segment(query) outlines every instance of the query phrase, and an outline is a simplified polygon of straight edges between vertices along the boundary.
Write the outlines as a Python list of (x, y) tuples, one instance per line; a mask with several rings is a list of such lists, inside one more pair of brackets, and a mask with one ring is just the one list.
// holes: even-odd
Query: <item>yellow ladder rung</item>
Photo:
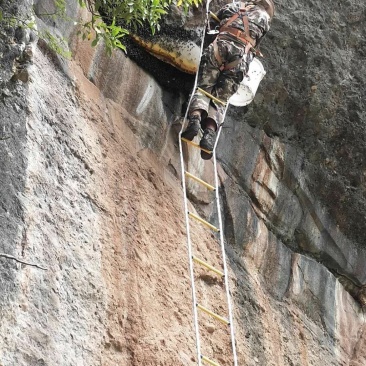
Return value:
[(223, 105), (226, 106), (226, 103), (215, 97), (209, 93), (202, 89), (198, 87), (197, 90), (201, 92), (201, 93), (205, 95), (214, 101)]
[(181, 140), (197, 148), (198, 148), (207, 153), (212, 154), (212, 151), (202, 148), (200, 145), (194, 142), (182, 137)]
[(209, 13), (212, 18), (216, 20), (216, 21), (220, 23), (221, 22), (220, 19), (215, 15), (217, 14), (214, 14), (211, 10)]
[(208, 357), (201, 355), (201, 359), (211, 365), (216, 366), (220, 366), (219, 364), (209, 359)]
[(194, 214), (190, 212), (188, 212), (188, 215), (193, 218), (210, 228), (215, 231), (218, 232), (220, 231), (220, 229), (211, 224), (205, 220)]
[(192, 258), (195, 262), (200, 264), (210, 270), (214, 272), (219, 275), (219, 276), (224, 277), (224, 273), (207, 263), (200, 259), (194, 256), (192, 256)]
[(215, 318), (220, 321), (228, 325), (231, 323), (227, 320), (227, 319), (220, 316), (206, 308), (199, 304), (197, 304), (197, 308), (198, 308), (204, 312)]
[(186, 171), (185, 172), (186, 176), (187, 176), (194, 180), (203, 185), (208, 189), (212, 191), (216, 190), (215, 189), (215, 187), (209, 184), (201, 179)]

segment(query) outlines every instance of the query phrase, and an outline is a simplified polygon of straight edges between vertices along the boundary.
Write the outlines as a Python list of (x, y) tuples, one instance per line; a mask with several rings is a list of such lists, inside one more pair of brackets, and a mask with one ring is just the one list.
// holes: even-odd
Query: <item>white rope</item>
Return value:
[[(194, 268), (192, 247), (188, 211), (188, 201), (186, 191), (186, 183), (184, 161), (181, 136), (185, 124), (183, 122), (179, 135), (179, 142), (182, 180), (182, 185), (184, 200), (185, 219), (186, 223), (187, 241), (190, 274), (191, 282), (194, 320), (197, 355), (197, 362), (199, 366), (202, 366), (200, 337), (199, 330), (196, 292), (194, 276)], [(217, 171), (216, 151), (216, 147), (218, 143), (222, 128), (222, 124), (220, 124), (213, 151), (215, 178), (215, 197), (217, 204), (217, 208), (220, 233), (220, 242), (224, 271), (225, 283), (229, 317), (232, 349), (233, 354), (234, 366), (238, 365), (237, 360), (235, 338), (232, 309), (226, 260), (225, 248), (219, 196), (219, 183)], [(190, 97), (189, 103), (184, 116), (184, 122), (187, 120), (190, 105), (197, 87), (199, 73), (197, 71), (196, 75), (193, 90)], [(201, 43), (200, 54), (200, 60), (202, 56), (205, 34), (205, 27), (204, 29)], [(210, 1), (207, 1), (206, 8), (206, 25), (209, 21), (208, 17), (209, 11), (209, 5)], [(224, 121), (229, 103), (227, 103), (223, 115), (222, 121)]]
[[(232, 303), (229, 286), (229, 279), (226, 260), (225, 246), (223, 228), (221, 213), (221, 210), (219, 194), (219, 182), (217, 170), (216, 149), (218, 143), (222, 128), (222, 124), (221, 124), (218, 132), (216, 141), (214, 146), (213, 155), (214, 162), (215, 184), (215, 191), (217, 206), (217, 211), (219, 223), (220, 235), (220, 242), (224, 272), (225, 287), (227, 300), (228, 309), (230, 326), (230, 332), (232, 348), (233, 356), (234, 366), (238, 365), (236, 350), (235, 337), (233, 317), (232, 310)], [(229, 104), (228, 102), (224, 112), (222, 121), (224, 121)]]
[[(198, 79), (198, 72), (197, 70), (194, 84), (193, 91), (191, 94), (188, 106), (185, 113), (184, 119), (179, 135), (179, 139), (180, 157), (181, 165), (182, 185), (184, 200), (184, 205), (186, 226), (187, 238), (187, 242), (189, 262), (190, 276), (191, 280), (192, 294), (194, 321), (196, 343), (197, 357), (198, 366), (202, 366), (201, 354), (201, 350), (199, 330), (197, 305), (196, 291), (195, 287), (194, 274), (194, 269), (192, 247), (190, 232), (189, 220), (188, 211), (188, 202), (186, 192), (186, 184), (184, 162), (181, 135), (187, 119), (190, 104), (191, 104), (195, 91), (197, 87)], [(206, 25), (208, 21), (209, 5), (210, 1), (207, 1), (206, 6), (206, 19), (203, 31), (200, 50), (200, 61), (202, 56), (204, 43)]]

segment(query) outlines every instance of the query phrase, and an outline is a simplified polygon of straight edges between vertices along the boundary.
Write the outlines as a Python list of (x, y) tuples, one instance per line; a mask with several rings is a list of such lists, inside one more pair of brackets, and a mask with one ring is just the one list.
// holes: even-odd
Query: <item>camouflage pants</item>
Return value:
[[(199, 71), (198, 82), (198, 86), (222, 101), (227, 102), (230, 97), (236, 93), (240, 84), (247, 72), (249, 67), (249, 63), (253, 57), (251, 53), (245, 54), (245, 46), (218, 34), (216, 41), (219, 54), (224, 64), (229, 63), (238, 59), (242, 59), (234, 68), (227, 70), (220, 70), (220, 64), (215, 55), (213, 42), (211, 43), (202, 55)], [(221, 104), (213, 101), (208, 97), (198, 91), (197, 90), (192, 99), (190, 107), (190, 114), (196, 110), (203, 110), (202, 116), (202, 120), (208, 117), (214, 120), (218, 125), (222, 123), (222, 119), (225, 107)]]

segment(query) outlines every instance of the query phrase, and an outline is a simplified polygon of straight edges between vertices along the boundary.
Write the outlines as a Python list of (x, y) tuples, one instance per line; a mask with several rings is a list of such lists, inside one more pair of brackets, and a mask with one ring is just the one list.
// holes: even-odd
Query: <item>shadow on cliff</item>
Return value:
[(195, 76), (183, 72), (178, 70), (174, 67), (160, 60), (153, 56), (138, 45), (130, 38), (125, 41), (127, 49), (127, 56), (153, 76), (160, 85), (170, 92), (181, 93), (187, 96), (191, 92), (194, 82)]

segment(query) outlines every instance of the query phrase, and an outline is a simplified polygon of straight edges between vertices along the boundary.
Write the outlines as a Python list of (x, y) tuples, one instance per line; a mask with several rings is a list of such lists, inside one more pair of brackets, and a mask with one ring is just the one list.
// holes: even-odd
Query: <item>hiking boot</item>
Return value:
[(193, 139), (198, 133), (200, 129), (200, 116), (196, 115), (193, 115), (189, 117), (189, 121), (188, 125), (186, 129), (180, 136), (188, 140), (192, 141)]
[[(200, 142), (200, 147), (204, 149), (212, 152), (215, 144), (216, 136), (216, 132), (208, 128), (207, 127), (204, 131), (203, 136)], [(209, 153), (205, 151), (201, 150), (201, 158), (205, 160), (208, 160), (212, 158), (212, 153)]]

